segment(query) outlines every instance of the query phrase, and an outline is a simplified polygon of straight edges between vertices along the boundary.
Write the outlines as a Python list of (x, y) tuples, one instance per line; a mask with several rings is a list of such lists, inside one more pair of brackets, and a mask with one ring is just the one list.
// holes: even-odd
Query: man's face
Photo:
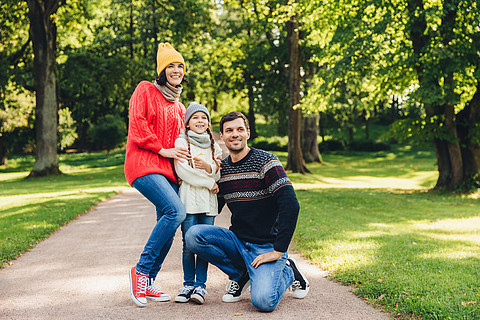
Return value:
[(250, 136), (250, 131), (246, 127), (244, 120), (241, 118), (237, 118), (237, 119), (230, 121), (225, 122), (223, 125), (223, 132), (221, 133), (221, 137), (224, 142), (226, 147), (232, 152), (237, 153), (241, 152), (246, 146), (248, 140)]

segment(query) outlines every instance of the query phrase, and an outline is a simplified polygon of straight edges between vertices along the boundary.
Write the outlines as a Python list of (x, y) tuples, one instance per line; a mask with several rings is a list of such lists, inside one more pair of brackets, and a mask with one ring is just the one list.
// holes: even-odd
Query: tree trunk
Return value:
[(130, 12), (129, 31), (129, 37), (130, 35), (129, 43), (130, 59), (134, 60), (133, 59), (134, 55), (134, 50), (133, 46), (134, 36), (133, 25), (134, 27), (133, 18), (133, 0), (130, 0)]
[(289, 55), (289, 130), (288, 135), (289, 139), (288, 144), (288, 150), (287, 169), (300, 173), (310, 172), (307, 168), (304, 160), (301, 145), (301, 109), (296, 107), (300, 104), (300, 88), (301, 83), (300, 72), (300, 59), (299, 34), (297, 16), (292, 16), (286, 24), (288, 49)]
[(153, 49), (152, 56), (154, 65), (156, 65), (157, 61), (157, 57), (158, 39), (157, 15), (156, 10), (156, 4), (157, 6), (156, 0), (152, 1), (152, 31)]
[(258, 135), (256, 129), (255, 114), (254, 103), (255, 105), (253, 88), (249, 80), (247, 84), (248, 90), (248, 98), (249, 106), (247, 118), (248, 118), (250, 129), (250, 137), (253, 141)]
[(445, 123), (449, 133), (453, 139), (451, 141), (447, 141), (448, 153), (449, 153), (451, 169), (451, 176), (450, 180), (447, 185), (448, 189), (453, 189), (462, 184), (463, 182), (463, 167), (462, 156), (458, 139), (457, 131), (455, 123), (455, 113), (453, 104), (445, 107)]
[(29, 8), (30, 28), (30, 36), (32, 40), (34, 56), (34, 81), (36, 96), (35, 122), (36, 132), (36, 160), (33, 168), (29, 176), (31, 177), (61, 174), (58, 167), (57, 144), (57, 123), (58, 111), (56, 71), (55, 66), (56, 42), (56, 26), (51, 16), (58, 10), (59, 0), (27, 0)]
[(318, 124), (320, 116), (321, 115), (317, 114), (312, 116), (302, 118), (302, 127), (301, 131), (302, 139), (302, 149), (304, 158), (306, 163), (317, 162), (323, 162), (318, 148), (318, 138), (317, 140), (318, 132)]
[(0, 134), (0, 166), (4, 166), (7, 167), (8, 165), (7, 151), (6, 148), (4, 138), (2, 134)]
[(471, 101), (466, 106), (457, 116), (458, 130), (463, 162), (464, 178), (468, 186), (480, 187), (480, 81), (477, 81), (477, 89)]
[(369, 132), (369, 117), (367, 116), (367, 112), (364, 108), (362, 112), (362, 117), (365, 124), (365, 136), (366, 140), (368, 140), (370, 139)]
[(323, 112), (319, 112), (319, 129), (320, 135), (322, 139), (322, 142), (326, 141), (325, 140), (325, 136), (324, 119)]

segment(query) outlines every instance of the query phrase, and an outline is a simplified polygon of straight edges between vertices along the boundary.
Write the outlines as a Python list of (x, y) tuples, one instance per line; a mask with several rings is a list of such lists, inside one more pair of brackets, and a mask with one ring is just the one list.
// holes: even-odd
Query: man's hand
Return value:
[(251, 264), (254, 268), (258, 268), (261, 264), (279, 260), (281, 257), (283, 253), (284, 252), (279, 252), (274, 250), (274, 251), (259, 255), (260, 256), (257, 256)]
[(179, 160), (183, 159), (188, 160), (189, 160), (191, 156), (186, 148), (172, 148), (168, 149), (161, 149), (159, 152), (160, 155), (166, 158), (171, 158)]
[(219, 192), (219, 188), (217, 183), (216, 182), (210, 191), (211, 193), (216, 194)]

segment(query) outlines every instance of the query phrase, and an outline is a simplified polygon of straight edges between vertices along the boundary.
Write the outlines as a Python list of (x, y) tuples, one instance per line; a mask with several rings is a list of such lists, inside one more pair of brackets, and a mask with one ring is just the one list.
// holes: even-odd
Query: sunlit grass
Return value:
[[(423, 181), (409, 190), (404, 184), (392, 187), (388, 184), (377, 185), (376, 173), (372, 171), (363, 182), (372, 184), (370, 188), (347, 188), (342, 185), (326, 186), (322, 183), (308, 183), (309, 187), (296, 191), (301, 205), (301, 212), (294, 237), (296, 244), (295, 248), (313, 262), (331, 273), (331, 278), (356, 288), (355, 293), (373, 303), (381, 305), (394, 314), (416, 316), (426, 319), (480, 319), (480, 201), (474, 198), (452, 194), (444, 194), (425, 190)], [(309, 165), (309, 169), (322, 178), (322, 166)], [(298, 180), (296, 174), (289, 174), (296, 187)], [(436, 175), (433, 171), (427, 180), (435, 181)], [(395, 179), (404, 173), (394, 170)], [(340, 175), (339, 181), (349, 181), (344, 176)], [(420, 161), (435, 161), (429, 158)], [(330, 160), (332, 166), (339, 165)], [(419, 163), (420, 167), (429, 165)]]
[(33, 165), (33, 157), (23, 157), (9, 161), (9, 169), (0, 170), (0, 265), (7, 263), (48, 236), (54, 231), (80, 214), (86, 212), (95, 204), (127, 188), (128, 186), (123, 175), (123, 150), (111, 155), (107, 161), (104, 154), (60, 155), (60, 168), (64, 175), (53, 177), (27, 179), (29, 166)]

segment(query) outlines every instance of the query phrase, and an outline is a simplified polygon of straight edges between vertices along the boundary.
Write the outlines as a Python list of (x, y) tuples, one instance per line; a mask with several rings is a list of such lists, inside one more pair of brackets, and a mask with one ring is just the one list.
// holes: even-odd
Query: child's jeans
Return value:
[(181, 226), (183, 245), (182, 261), (184, 277), (184, 286), (190, 286), (206, 288), (208, 262), (195, 255), (194, 253), (186, 248), (185, 241), (185, 235), (190, 228), (191, 227), (198, 224), (213, 225), (214, 223), (215, 216), (208, 216), (204, 213), (199, 214), (188, 214)]

